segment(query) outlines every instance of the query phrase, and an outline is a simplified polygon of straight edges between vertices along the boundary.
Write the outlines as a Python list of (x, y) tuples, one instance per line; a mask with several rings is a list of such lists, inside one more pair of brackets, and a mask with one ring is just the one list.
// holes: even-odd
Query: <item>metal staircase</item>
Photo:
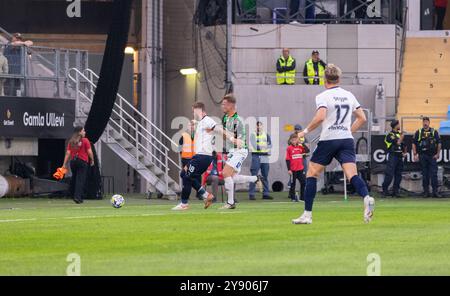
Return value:
[[(181, 191), (181, 183), (179, 178), (177, 181), (171, 178), (169, 173), (171, 169), (176, 171), (176, 177), (181, 167), (179, 153), (173, 153), (178, 145), (129, 102), (118, 93), (107, 127), (101, 138), (101, 143), (107, 145), (117, 156), (128, 164), (146, 180), (153, 190), (164, 195), (173, 196)], [(82, 71), (72, 67), (67, 74), (68, 77), (76, 96), (76, 116), (78, 121), (82, 121), (86, 119), (90, 109), (95, 91), (98, 75), (89, 69)]]

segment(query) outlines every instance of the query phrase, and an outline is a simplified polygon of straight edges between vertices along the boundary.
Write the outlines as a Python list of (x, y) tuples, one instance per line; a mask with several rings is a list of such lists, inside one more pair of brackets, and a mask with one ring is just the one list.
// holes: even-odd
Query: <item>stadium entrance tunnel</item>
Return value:
[(275, 181), (272, 185), (272, 191), (275, 192), (282, 192), (284, 188), (284, 186), (282, 182), (280, 181)]

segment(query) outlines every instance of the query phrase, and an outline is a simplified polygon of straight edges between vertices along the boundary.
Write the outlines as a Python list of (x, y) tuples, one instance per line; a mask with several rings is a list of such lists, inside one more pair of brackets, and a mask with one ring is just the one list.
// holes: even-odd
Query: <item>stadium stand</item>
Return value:
[[(401, 83), (397, 117), (412, 117), (429, 116), (432, 118), (434, 126), (438, 126), (439, 119), (433, 120), (433, 117), (445, 117), (447, 112), (450, 97), (447, 86), (450, 81), (450, 46), (445, 38), (407, 38), (405, 51), (403, 73)], [(420, 120), (412, 119), (404, 120), (403, 129), (408, 132), (414, 132), (421, 124)]]

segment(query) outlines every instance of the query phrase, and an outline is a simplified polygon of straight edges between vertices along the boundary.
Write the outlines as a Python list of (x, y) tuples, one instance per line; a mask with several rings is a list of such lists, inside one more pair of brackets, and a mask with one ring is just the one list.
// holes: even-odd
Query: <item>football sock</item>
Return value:
[(256, 177), (258, 176), (249, 176), (239, 175), (237, 174), (233, 176), (233, 180), (235, 184), (241, 184), (245, 183), (256, 182), (258, 178)]
[(359, 176), (356, 175), (351, 178), (350, 182), (353, 186), (358, 194), (363, 198), (364, 198), (369, 195), (367, 186), (365, 183)]
[(225, 189), (227, 193), (227, 200), (228, 204), (233, 205), (234, 203), (234, 182), (232, 177), (228, 177), (224, 179), (224, 183)]
[(203, 186), (198, 190), (198, 194), (204, 198), (207, 198), (208, 197), (208, 193)]
[(183, 204), (187, 204), (191, 193), (192, 187), (192, 183), (190, 178), (186, 176), (184, 176), (182, 180), (183, 181), (182, 188), (181, 199)]
[(317, 189), (317, 179), (313, 177), (309, 177), (306, 179), (305, 194), (304, 192), (305, 211), (311, 212), (312, 210), (313, 204)]

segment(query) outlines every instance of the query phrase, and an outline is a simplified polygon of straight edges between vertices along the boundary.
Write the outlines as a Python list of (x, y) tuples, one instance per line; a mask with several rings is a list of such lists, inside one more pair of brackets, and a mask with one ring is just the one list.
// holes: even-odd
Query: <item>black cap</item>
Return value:
[(426, 116), (422, 118), (422, 121), (430, 121), (430, 118)]
[(314, 50), (313, 49), (312, 54), (319, 54), (319, 51), (318, 50)]
[(399, 123), (399, 121), (397, 120), (393, 120), (390, 125), (392, 129), (396, 127)]

